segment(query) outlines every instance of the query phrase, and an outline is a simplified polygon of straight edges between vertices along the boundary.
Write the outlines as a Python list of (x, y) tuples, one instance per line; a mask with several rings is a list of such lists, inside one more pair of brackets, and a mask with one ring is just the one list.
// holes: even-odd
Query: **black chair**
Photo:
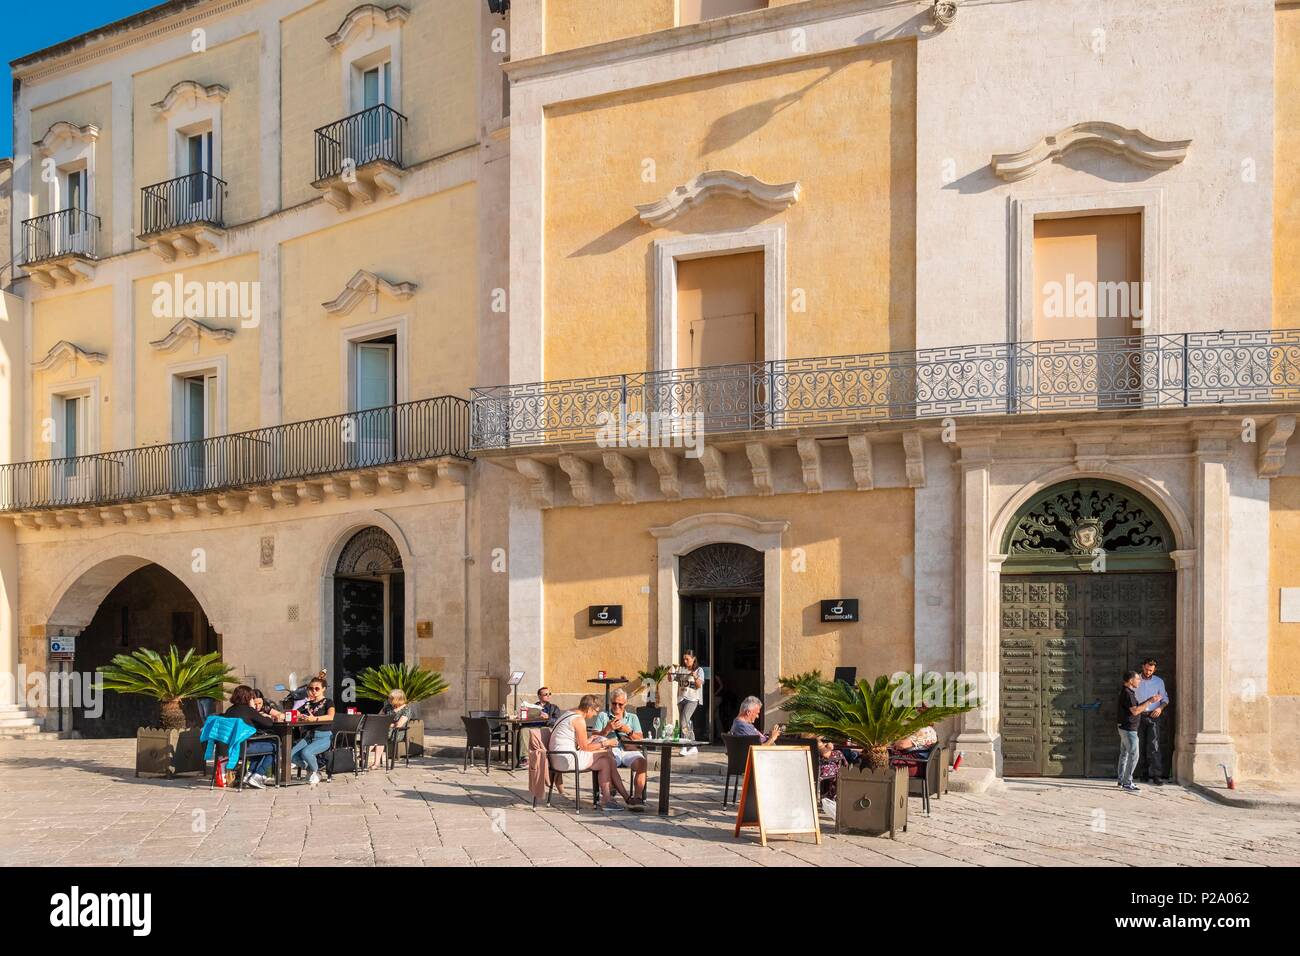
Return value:
[[(278, 772), (280, 756), (279, 737), (273, 734), (263, 733), (256, 733), (241, 744), (240, 758), (236, 770), (236, 778), (235, 789), (242, 791), (249, 758), (248, 745), (257, 742), (272, 742), (275, 746), (271, 753), (272, 759), (272, 779), (278, 780)], [(225, 745), (218, 744), (218, 754)]]
[(361, 723), (357, 763), (354, 769), (354, 776), (360, 773), (362, 769), (369, 771), (369, 755), (371, 747), (383, 747), (386, 754), (389, 747), (390, 732), (397, 719), (396, 714), (367, 714)]
[[(593, 768), (579, 769), (578, 752), (569, 750), (555, 751), (548, 749), (547, 756), (549, 770), (546, 800), (546, 805), (550, 806), (551, 795), (556, 783), (557, 775), (572, 773), (574, 777), (574, 790), (575, 810), (579, 815), (581, 811), (581, 775), (585, 773), (590, 774), (593, 791), (593, 805), (599, 805), (599, 796), (597, 776)], [(556, 766), (554, 758), (565, 755), (572, 757), (573, 769), (568, 769)], [(534, 797), (534, 807), (536, 802)]]
[(365, 718), (359, 714), (342, 714), (335, 717), (332, 725), (333, 733), (330, 748), (321, 755), (320, 764), (327, 777), (348, 772), (356, 772), (358, 735)]
[(400, 742), (402, 746), (402, 755), (405, 762), (405, 766), (409, 768), (410, 752), (410, 742), (408, 734), (410, 723), (409, 718), (406, 724), (399, 726), (394, 724), (391, 729), (386, 753), (387, 769), (392, 770), (398, 755), (397, 749)]
[(490, 775), (491, 763), (491, 752), (496, 743), (493, 737), (492, 728), (487, 717), (479, 716), (461, 716), (466, 734), (466, 739), (463, 770), (467, 770), (471, 762), (473, 752), (481, 747), (484, 752), (484, 772)]
[[(735, 801), (738, 797), (740, 783), (746, 769), (749, 749), (761, 740), (756, 735), (736, 735), (724, 733), (722, 738), (726, 752), (727, 762), (724, 784), (723, 807), (728, 805), (728, 788), (731, 787), (730, 800)], [(733, 777), (736, 782), (732, 784)]]
[(509, 727), (504, 722), (499, 711), (471, 711), (469, 715), (472, 718), (483, 718), (488, 720), (493, 744), (499, 748), (499, 759), (504, 760), (508, 759), (508, 754), (512, 745), (509, 740)]
[(928, 749), (911, 751), (891, 757), (891, 766), (919, 766), (919, 773), (915, 776), (909, 774), (908, 787), (908, 796), (921, 796), (924, 811), (928, 817), (930, 813), (930, 799), (933, 795), (937, 800), (941, 791), (946, 789), (947, 771), (946, 764), (948, 749), (937, 745)]

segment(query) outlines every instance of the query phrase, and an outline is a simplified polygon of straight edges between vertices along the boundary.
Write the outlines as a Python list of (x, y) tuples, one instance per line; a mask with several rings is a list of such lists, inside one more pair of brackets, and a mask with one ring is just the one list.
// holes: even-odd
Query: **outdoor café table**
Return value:
[(519, 749), (519, 730), (534, 727), (545, 727), (549, 725), (549, 719), (544, 717), (534, 718), (521, 718), (517, 716), (510, 716), (502, 718), (492, 718), (499, 723), (506, 725), (511, 736), (512, 759), (510, 765), (511, 773), (516, 768), (521, 756)]
[(684, 739), (642, 738), (628, 742), (646, 750), (658, 748), (661, 756), (659, 772), (658, 815), (667, 816), (669, 812), (671, 761), (673, 750), (683, 746), (698, 746), (697, 742)]
[(610, 698), (610, 689), (612, 685), (627, 683), (628, 678), (624, 677), (600, 677), (590, 679), (586, 682), (604, 685), (605, 704), (604, 709), (607, 714), (610, 710), (609, 702)]
[(293, 743), (293, 731), (298, 730), (319, 730), (332, 731), (334, 721), (306, 722), (300, 720), (296, 722), (275, 721), (273, 727), (261, 732), (275, 733), (279, 738), (279, 758), (276, 762), (277, 785), (288, 786), (290, 779), (290, 760)]

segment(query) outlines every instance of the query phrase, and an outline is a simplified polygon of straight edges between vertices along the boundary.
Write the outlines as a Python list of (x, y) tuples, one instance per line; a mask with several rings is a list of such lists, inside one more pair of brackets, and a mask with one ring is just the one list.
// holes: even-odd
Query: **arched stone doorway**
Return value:
[(716, 740), (725, 731), (741, 700), (750, 695), (763, 696), (763, 633), (764, 553), (739, 543), (717, 543), (702, 546), (679, 557), (678, 582), (681, 627), (679, 648), (693, 650), (711, 678), (706, 682), (703, 706), (697, 709), (693, 722), (697, 740)]
[[(1172, 699), (1176, 699), (1176, 581), (1171, 553), (1176, 549), (1175, 536), (1160, 510), (1139, 492), (1114, 482), (1098, 479), (1076, 479), (1055, 484), (1030, 498), (1010, 521), (1002, 539), (999, 647), (1000, 723), (1004, 775), (1114, 776), (1118, 750), (1114, 708), (1122, 671), (1137, 668), (1145, 657), (1155, 657)], [(1168, 775), (1173, 765), (1175, 707), (1160, 723), (1163, 774)], [(1138, 775), (1147, 771), (1145, 750)]]
[[(200, 654), (222, 652), (221, 635), (214, 630), (201, 603), (181, 580), (158, 564), (146, 563), (125, 575), (101, 600), (90, 621), (76, 638), (75, 669), (87, 674), (109, 663), (114, 656), (148, 648), (164, 655), (173, 644), (181, 654), (191, 649)], [(72, 729), (89, 738), (133, 737), (140, 726), (158, 726), (158, 702), (143, 697), (106, 692), (103, 696), (102, 711), (95, 717), (83, 707), (72, 708)], [(199, 717), (194, 702), (186, 702), (186, 713), (192, 723)]]
[[(405, 659), (405, 583), (401, 554), (394, 540), (381, 528), (370, 526), (355, 533), (343, 547), (335, 567), (333, 576), (334, 596), (333, 607), (334, 627), (332, 680), (335, 698), (341, 699), (346, 680), (353, 679), (367, 668), (387, 663), (403, 663)], [(380, 704), (358, 700), (355, 705), (364, 710), (375, 710)]]

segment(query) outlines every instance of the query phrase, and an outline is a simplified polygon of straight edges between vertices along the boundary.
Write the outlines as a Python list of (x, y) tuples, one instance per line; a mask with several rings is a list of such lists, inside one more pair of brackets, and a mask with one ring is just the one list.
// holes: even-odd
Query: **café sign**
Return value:
[(622, 605), (591, 605), (589, 609), (589, 625), (595, 627), (616, 627), (622, 625)]
[(859, 618), (859, 599), (838, 598), (820, 601), (821, 609), (821, 622), (857, 622)]

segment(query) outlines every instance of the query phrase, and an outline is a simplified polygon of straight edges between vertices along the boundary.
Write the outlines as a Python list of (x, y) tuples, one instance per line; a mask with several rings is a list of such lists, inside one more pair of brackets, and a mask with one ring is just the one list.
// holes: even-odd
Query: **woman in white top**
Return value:
[[(676, 670), (675, 679), (679, 683), (678, 702), (679, 716), (683, 737), (691, 741), (695, 739), (693, 721), (694, 712), (702, 703), (705, 672), (699, 665), (694, 650), (684, 650), (682, 656), (682, 666)], [(680, 751), (684, 756), (698, 752), (694, 746), (683, 746)]]
[[(557, 719), (550, 736), (551, 768), (556, 771), (572, 771), (576, 755), (579, 770), (591, 770), (595, 773), (601, 796), (601, 809), (609, 811), (624, 809), (611, 799), (611, 786), (616, 789), (626, 804), (630, 797), (618, 773), (617, 764), (609, 749), (618, 745), (617, 737), (592, 737), (587, 734), (586, 722), (595, 718), (602, 706), (597, 697), (589, 694), (582, 697), (576, 710), (565, 713)], [(644, 805), (632, 804), (625, 809), (641, 810)]]

